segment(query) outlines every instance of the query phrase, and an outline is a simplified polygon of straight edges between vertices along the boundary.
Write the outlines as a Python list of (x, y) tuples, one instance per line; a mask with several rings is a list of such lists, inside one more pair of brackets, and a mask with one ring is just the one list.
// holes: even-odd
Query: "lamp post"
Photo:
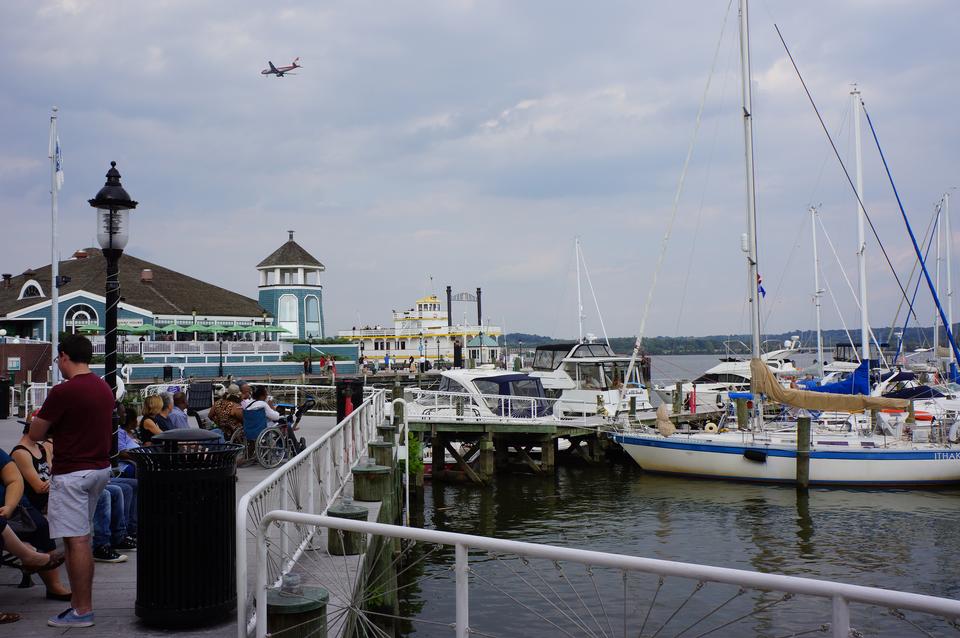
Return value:
[(419, 335), (418, 354), (419, 352), (418, 370), (423, 373), (425, 366), (424, 364), (425, 360), (425, 349), (423, 333), (424, 332), (420, 331), (418, 337)]
[(223, 333), (217, 333), (216, 335), (219, 345), (219, 358), (218, 373), (218, 377), (223, 377)]
[[(267, 320), (267, 314), (268, 314), (265, 310), (262, 314), (262, 325), (265, 330)], [(266, 340), (266, 332), (264, 331), (262, 334), (261, 340), (264, 341)]]
[[(97, 212), (97, 239), (106, 260), (107, 267), (105, 292), (106, 304), (105, 337), (105, 380), (116, 399), (117, 383), (117, 319), (120, 296), (119, 273), (119, 260), (129, 238), (129, 211), (136, 208), (138, 202), (132, 200), (121, 184), (121, 175), (117, 170), (115, 161), (110, 162), (111, 167), (106, 174), (106, 182), (94, 198), (87, 201)], [(119, 428), (119, 416), (114, 409), (112, 457), (116, 455), (117, 445), (117, 432)]]
[(519, 356), (521, 368), (523, 367), (523, 341), (519, 339)]
[(436, 337), (437, 355), (437, 360), (438, 366), (441, 359), (440, 346), (440, 341), (441, 341), (439, 336)]
[[(196, 308), (192, 308), (192, 325), (196, 326), (196, 320), (197, 312)], [(193, 333), (193, 341), (197, 341), (197, 333), (195, 330)]]

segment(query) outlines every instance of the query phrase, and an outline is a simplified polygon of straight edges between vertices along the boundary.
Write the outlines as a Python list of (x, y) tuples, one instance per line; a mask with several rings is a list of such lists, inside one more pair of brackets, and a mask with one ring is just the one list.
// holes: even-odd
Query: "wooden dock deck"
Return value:
[[(108, 638), (129, 638), (133, 636), (169, 636), (171, 631), (145, 625), (135, 616), (134, 609), (136, 594), (136, 563), (137, 551), (127, 552), (128, 562), (115, 564), (97, 563), (94, 582), (95, 627), (87, 630), (81, 629), (72, 633), (87, 631), (87, 635)], [(57, 635), (71, 631), (47, 627), (46, 619), (68, 607), (69, 603), (47, 600), (44, 596), (45, 589), (37, 577), (33, 578), (35, 585), (27, 589), (19, 589), (20, 571), (0, 568), (0, 611), (19, 613), (22, 618), (19, 622), (0, 626), (0, 635), (21, 638)], [(234, 638), (237, 634), (235, 615), (231, 615), (225, 622), (202, 628), (175, 631), (176, 635), (184, 637), (197, 636), (224, 638)], [(238, 469), (237, 499), (273, 472), (256, 466)], [(334, 417), (308, 417), (301, 422), (302, 435), (311, 443), (336, 424)], [(23, 426), (14, 419), (0, 420), (0, 448), (8, 452), (20, 438)], [(197, 542), (217, 543), (216, 539), (204, 537), (198, 530)], [(68, 582), (65, 571), (61, 567), (61, 577), (64, 583)], [(253, 564), (254, 558), (252, 551), (248, 555), (248, 564)], [(252, 586), (253, 570), (249, 576)]]

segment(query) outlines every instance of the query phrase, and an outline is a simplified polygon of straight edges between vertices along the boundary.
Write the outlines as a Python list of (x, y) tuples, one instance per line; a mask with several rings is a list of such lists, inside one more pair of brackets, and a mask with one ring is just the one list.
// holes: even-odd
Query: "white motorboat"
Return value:
[(607, 344), (579, 342), (542, 345), (536, 348), (530, 375), (539, 379), (542, 383), (546, 396), (557, 399), (556, 411), (559, 415), (573, 417), (614, 415), (618, 411), (627, 412), (632, 397), (637, 411), (652, 410), (647, 391), (640, 378), (639, 369), (635, 368), (630, 380), (624, 381), (628, 371), (630, 358), (616, 355)]

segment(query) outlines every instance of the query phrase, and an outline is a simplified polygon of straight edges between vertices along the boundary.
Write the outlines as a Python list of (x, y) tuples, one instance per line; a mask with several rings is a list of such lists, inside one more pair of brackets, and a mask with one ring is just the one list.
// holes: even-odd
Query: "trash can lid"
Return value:
[(219, 436), (212, 432), (195, 428), (181, 428), (162, 432), (152, 437), (152, 441), (190, 442), (211, 441), (219, 440)]
[(301, 613), (316, 610), (326, 605), (329, 599), (329, 593), (325, 588), (303, 585), (301, 594), (284, 593), (278, 588), (270, 588), (267, 592), (267, 602), (268, 610), (274, 613), (287, 614)]

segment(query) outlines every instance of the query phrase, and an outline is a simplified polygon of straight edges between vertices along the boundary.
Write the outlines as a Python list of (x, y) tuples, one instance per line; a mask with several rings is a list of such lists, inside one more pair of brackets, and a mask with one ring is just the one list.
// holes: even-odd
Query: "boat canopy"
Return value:
[(866, 395), (847, 395), (786, 388), (782, 386), (764, 362), (758, 358), (753, 358), (750, 365), (752, 374), (751, 385), (753, 393), (762, 393), (770, 400), (795, 407), (816, 410), (855, 411), (856, 410), (893, 408), (906, 409), (910, 403), (908, 399), (871, 397)]
[(800, 382), (800, 385), (806, 390), (820, 393), (850, 395), (870, 395), (869, 368), (869, 361), (865, 360), (848, 376), (838, 381), (832, 383), (821, 385), (816, 385), (816, 381), (808, 381)]
[(941, 398), (945, 396), (942, 392), (933, 387), (920, 385), (922, 386), (907, 387), (882, 395), (887, 398), (914, 399), (918, 399)]

